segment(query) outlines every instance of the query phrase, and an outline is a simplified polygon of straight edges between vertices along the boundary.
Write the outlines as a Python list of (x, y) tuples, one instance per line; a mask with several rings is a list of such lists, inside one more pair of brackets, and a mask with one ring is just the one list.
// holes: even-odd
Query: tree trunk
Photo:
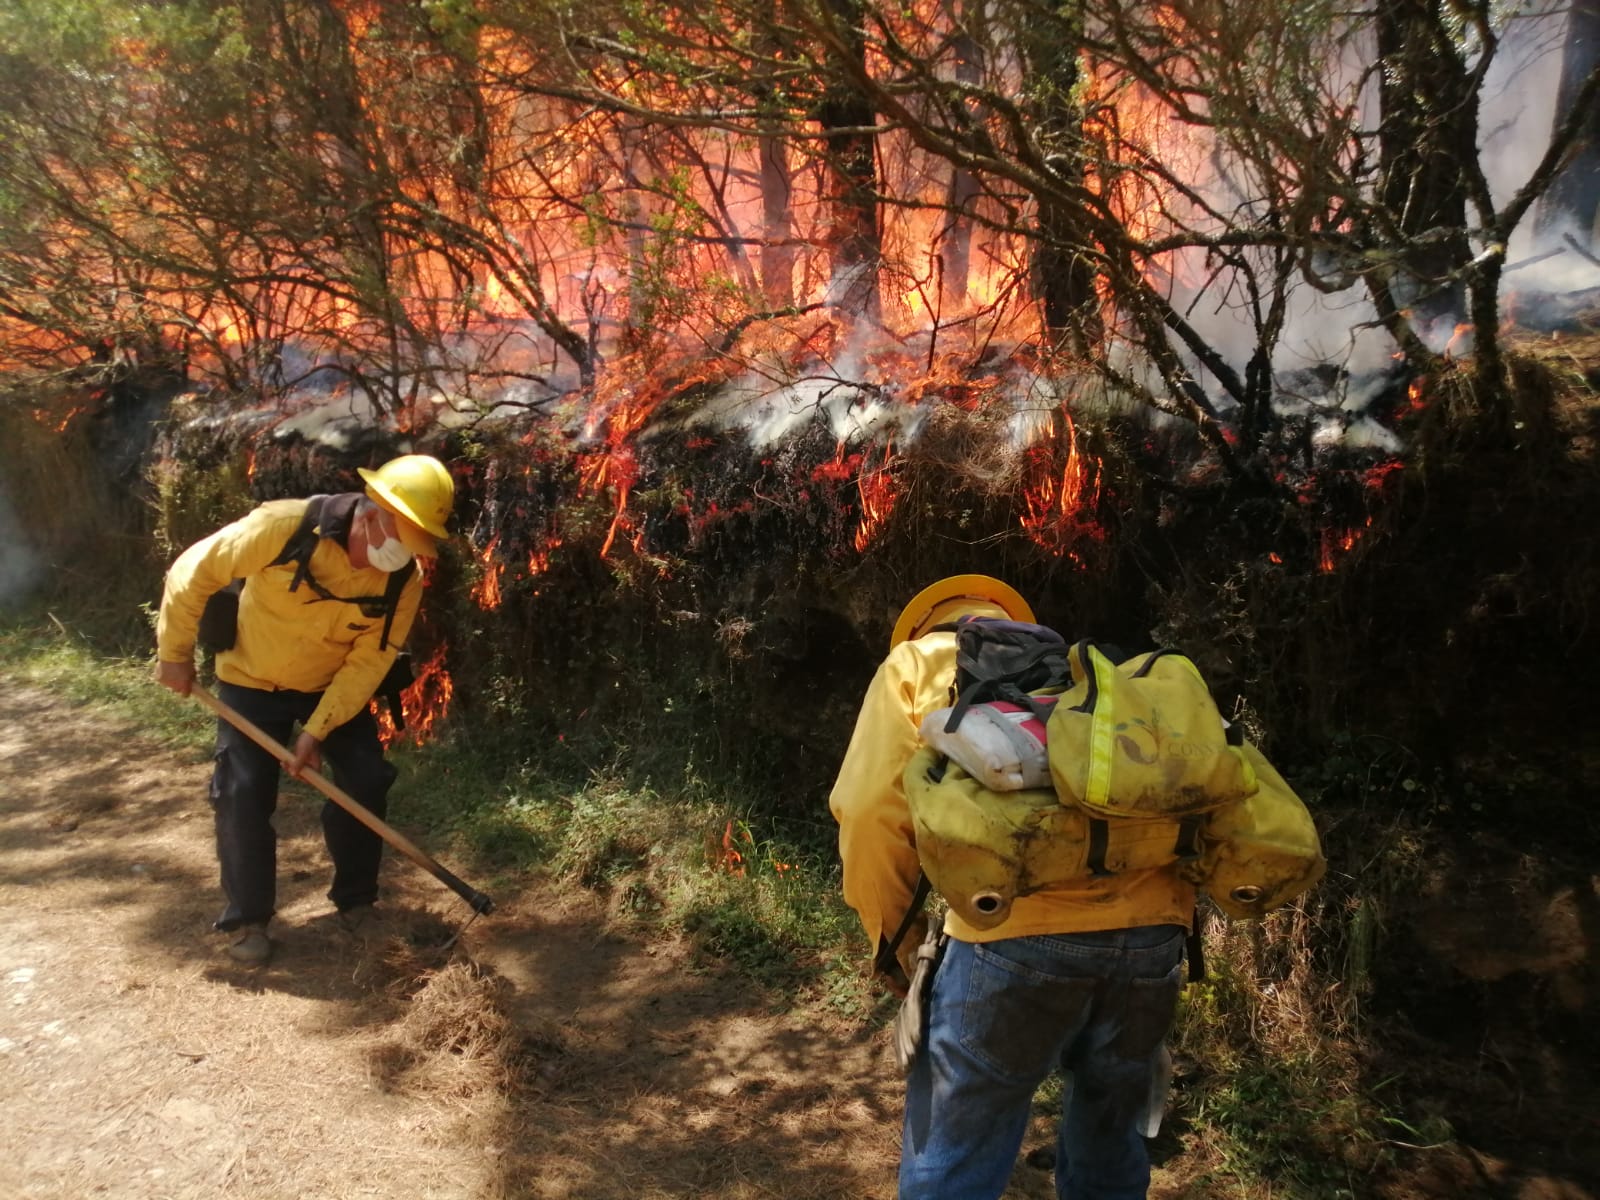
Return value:
[(1446, 0), (1395, 0), (1377, 7), (1378, 51), (1383, 64), (1380, 86), (1381, 199), (1402, 245), (1402, 271), (1395, 283), (1396, 301), (1423, 325), (1463, 320), (1466, 310), (1465, 284), (1458, 272), (1472, 257), (1466, 234), (1468, 197), (1463, 178), (1477, 154), (1477, 90), (1442, 14)]
[(877, 193), (875, 113), (867, 99), (849, 80), (866, 75), (866, 42), (862, 24), (862, 0), (826, 0), (848, 61), (842, 62), (825, 89), (818, 117), (824, 131), (833, 226), (829, 240), (833, 250), (828, 303), (877, 323), (881, 318), (879, 287), (881, 244), (877, 223)]
[(1055, 10), (1058, 20), (1040, 22), (1018, 30), (1026, 79), (1024, 85), (1032, 95), (1038, 142), (1059, 186), (1037, 196), (1039, 242), (1034, 254), (1034, 276), (1047, 330), (1057, 342), (1067, 342), (1079, 354), (1088, 354), (1104, 337), (1095, 280), (1096, 247), (1081, 208), (1070, 196), (1083, 182), (1081, 139), (1082, 109), (1073, 96), (1080, 80), (1078, 58), (1082, 12), (1076, 5), (1064, 4)]
[(758, 257), (763, 292), (767, 305), (774, 310), (788, 308), (793, 302), (793, 274), (797, 251), (792, 243), (792, 180), (787, 159), (787, 141), (776, 133), (761, 136), (759, 146), (763, 241)]
[[(1535, 229), (1541, 244), (1557, 243), (1568, 232), (1590, 250), (1600, 250), (1600, 106), (1592, 106), (1575, 152), (1541, 200)], [(1580, 88), (1600, 58), (1600, 0), (1571, 0), (1561, 77), (1554, 112), (1554, 124), (1558, 129), (1571, 109)]]
[[(970, 278), (971, 244), (974, 224), (970, 209), (981, 191), (972, 171), (953, 165), (946, 195), (948, 213), (938, 240), (940, 258), (942, 298), (947, 302), (958, 305), (966, 299)], [(959, 31), (954, 40), (955, 78), (963, 84), (974, 85), (980, 81), (983, 64), (983, 49), (969, 31), (969, 22), (982, 22), (983, 0), (976, 0), (968, 14), (957, 9), (953, 23)]]

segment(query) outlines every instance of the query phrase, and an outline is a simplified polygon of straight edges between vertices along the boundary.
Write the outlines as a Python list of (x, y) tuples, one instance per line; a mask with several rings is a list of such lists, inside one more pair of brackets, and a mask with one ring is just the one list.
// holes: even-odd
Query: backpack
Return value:
[[(338, 597), (322, 586), (310, 572), (310, 560), (321, 539), (330, 538), (345, 543), (356, 505), (362, 498), (361, 492), (334, 495), (312, 495), (299, 524), (269, 566), (293, 563), (297, 566), (289, 588), (292, 593), (304, 583), (323, 600), (338, 600), (381, 611), (384, 617), (381, 648), (386, 650), (400, 595), (415, 570), (414, 560), (389, 575), (382, 596)], [(238, 603), (245, 580), (237, 579), (207, 599), (198, 627), (197, 642), (204, 649), (215, 653), (232, 648), (237, 636)]]
[(920, 728), (923, 744), (907, 765), (904, 782), (925, 880), (974, 928), (993, 929), (1004, 923), (1015, 898), (1055, 885), (1112, 879), (1124, 871), (1172, 866), (1233, 918), (1259, 917), (1306, 891), (1326, 869), (1315, 828), (1305, 806), (1256, 748), (1222, 718), (1196, 666), (1184, 656), (1165, 650), (1128, 658), (1114, 648), (1083, 640), (1071, 646), (1048, 628), (970, 616), (955, 623), (958, 662), (953, 705), (928, 715)]

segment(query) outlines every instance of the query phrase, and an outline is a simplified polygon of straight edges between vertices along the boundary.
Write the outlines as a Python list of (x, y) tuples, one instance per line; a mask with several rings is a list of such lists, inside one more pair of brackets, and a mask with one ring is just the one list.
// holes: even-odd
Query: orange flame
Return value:
[(748, 846), (753, 843), (753, 838), (748, 829), (742, 828), (735, 834), (735, 822), (730, 819), (727, 823), (722, 839), (720, 853), (716, 856), (714, 865), (738, 877), (744, 877), (745, 869), (744, 854), (737, 847), (738, 842)]
[(1099, 502), (1099, 462), (1083, 455), (1077, 446), (1075, 425), (1070, 415), (1064, 413), (1067, 451), (1065, 462), (1059, 473), (1055, 472), (1049, 447), (1036, 447), (1031, 454), (1037, 479), (1024, 487), (1025, 512), (1019, 517), (1022, 527), (1030, 539), (1055, 557), (1066, 555), (1080, 538), (1087, 536), (1098, 540), (1105, 534), (1093, 520), (1092, 511)]
[(496, 550), (501, 536), (497, 533), (487, 545), (480, 556), (485, 570), (469, 592), (474, 600), (484, 611), (492, 611), (499, 608), (502, 602), (501, 581), (506, 566), (496, 558)]
[(1401, 416), (1417, 415), (1425, 410), (1428, 402), (1426, 392), (1427, 376), (1419, 376), (1411, 381), (1407, 391), (1407, 403), (1400, 413)]
[(1470, 321), (1456, 324), (1443, 353), (1446, 358), (1459, 359), (1472, 353), (1475, 340), (1475, 327)]
[(402, 735), (418, 746), (430, 738), (448, 711), (453, 695), (453, 682), (444, 666), (447, 647), (441, 644), (430, 659), (417, 670), (414, 682), (401, 693), (402, 712), (407, 726), (403, 731), (398, 729), (386, 706), (380, 708), (377, 715), (380, 739), (385, 747), (392, 746)]
[(857, 477), (857, 487), (861, 502), (861, 517), (854, 539), (854, 546), (858, 553), (865, 552), (892, 512), (899, 492), (890, 465), (893, 452), (892, 441), (885, 444), (883, 456), (876, 470), (863, 469)]
[(563, 544), (563, 539), (559, 536), (553, 535), (548, 538), (543, 546), (531, 551), (527, 567), (527, 574), (529, 578), (535, 577), (549, 570), (551, 553)]

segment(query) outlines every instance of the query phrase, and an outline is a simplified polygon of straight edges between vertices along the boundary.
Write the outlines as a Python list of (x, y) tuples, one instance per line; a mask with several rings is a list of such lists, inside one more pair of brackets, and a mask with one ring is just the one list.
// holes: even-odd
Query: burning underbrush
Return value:
[[(446, 404), (403, 437), (363, 418), (349, 396), (267, 419), (254, 406), (223, 422), (220, 396), (177, 407), (155, 451), (163, 558), (261, 498), (358, 487), (354, 467), (410, 445), (440, 453), (457, 476), (459, 533), (427, 578), (429, 598), (412, 645), (417, 678), (386, 738), (425, 742), (453, 709), (508, 711), (592, 766), (650, 722), (725, 763), (777, 738), (776, 760), (787, 755), (793, 703), (809, 704), (829, 740), (838, 737), (891, 614), (908, 591), (937, 574), (979, 569), (1009, 577), (1035, 594), (1052, 622), (1137, 644), (1158, 630), (1207, 659), (1271, 729), (1313, 742), (1352, 713), (1371, 670), (1325, 642), (1338, 629), (1375, 647), (1435, 644), (1416, 671), (1477, 669), (1459, 657), (1483, 592), (1523, 592), (1514, 563), (1545, 542), (1549, 508), (1515, 506), (1518, 529), (1498, 538), (1507, 488), (1593, 504), (1559, 464), (1586, 435), (1581, 414), (1557, 402), (1588, 382), (1560, 369), (1561, 339), (1526, 336), (1505, 405), (1480, 397), (1471, 365), (1442, 360), (1425, 376), (1394, 360), (1358, 377), (1335, 364), (1281, 376), (1277, 401), (1246, 423), (1223, 411), (1218, 439), (1193, 422), (1135, 404), (1100, 381), (1045, 367), (1030, 348), (909, 341), (865, 354), (837, 320), (746, 335), (742, 358), (621, 359), (595, 391), (526, 408), (489, 405), (468, 418)], [(1447, 551), (1476, 538), (1497, 562), (1489, 569)], [(1381, 623), (1358, 616), (1382, 594), (1402, 610)], [(1439, 641), (1439, 605), (1466, 616)], [(1308, 704), (1300, 679), (1319, 680)]]

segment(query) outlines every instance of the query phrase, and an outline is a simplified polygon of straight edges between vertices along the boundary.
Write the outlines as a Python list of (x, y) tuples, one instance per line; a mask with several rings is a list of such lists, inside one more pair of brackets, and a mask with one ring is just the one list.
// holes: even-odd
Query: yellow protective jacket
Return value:
[[(874, 951), (897, 930), (910, 906), (920, 871), (911, 816), (903, 788), (903, 771), (920, 744), (918, 730), (925, 715), (951, 703), (950, 689), (955, 676), (956, 642), (953, 632), (933, 632), (896, 646), (883, 661), (869, 686), (830, 799), (830, 808), (839, 825), (844, 897), (860, 917)], [(977, 943), (1027, 935), (1108, 930), (1154, 924), (1191, 925), (1197, 892), (1168, 866), (1047, 889), (1015, 899), (1009, 919), (988, 931), (973, 928), (953, 913), (946, 914), (945, 928), (956, 940)], [(907, 966), (919, 938), (913, 933), (898, 947), (897, 956)]]
[[(297, 530), (308, 500), (272, 500), (185, 550), (168, 570), (157, 626), (157, 658), (167, 662), (192, 662), (199, 620), (207, 599), (237, 577), (246, 580), (239, 604), (238, 633), (234, 648), (217, 654), (216, 675), (227, 683), (258, 689), (324, 693), (303, 729), (319, 740), (357, 714), (370, 700), (408, 634), (420, 606), (422, 583), (415, 573), (402, 590), (385, 650), (382, 646), (384, 617), (365, 614), (360, 605), (321, 598), (305, 583), (291, 593), (295, 564), (270, 565)], [(309, 563), (310, 574), (336, 598), (382, 596), (389, 576), (379, 569), (355, 569), (343, 547), (333, 540), (319, 540)]]

